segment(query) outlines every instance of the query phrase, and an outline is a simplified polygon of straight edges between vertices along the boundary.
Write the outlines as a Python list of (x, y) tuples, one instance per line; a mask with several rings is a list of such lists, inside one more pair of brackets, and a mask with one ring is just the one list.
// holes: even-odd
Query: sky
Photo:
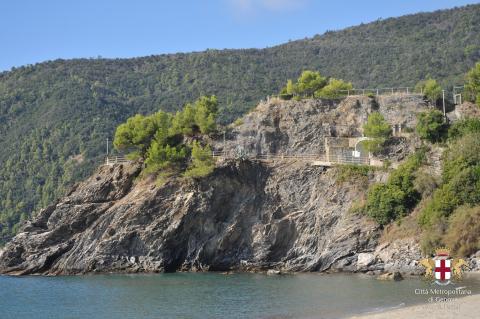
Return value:
[(170, 1), (156, 0), (1, 0), (0, 5), (0, 71), (8, 70), (13, 67), (61, 58), (101, 57), (116, 58), (143, 56), (166, 53), (200, 51), (207, 49), (242, 48), (262, 48), (324, 33), (328, 30), (337, 30), (362, 23), (413, 13), (461, 6), (480, 1), (442, 0), (392, 0), (388, 1), (370, 0), (333, 1), (295, 0), (183, 0)]

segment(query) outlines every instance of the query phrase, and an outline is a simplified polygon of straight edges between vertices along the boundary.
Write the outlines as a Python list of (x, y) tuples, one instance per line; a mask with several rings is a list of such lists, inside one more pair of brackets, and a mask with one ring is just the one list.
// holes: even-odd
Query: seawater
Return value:
[[(415, 293), (415, 289), (432, 288), (432, 283), (417, 279), (409, 279), (398, 282), (379, 281), (370, 276), (337, 274), (331, 275), (313, 273), (276, 276), (269, 276), (261, 274), (179, 273), (164, 274), (112, 275), (99, 275), (44, 277), (33, 276), (23, 277), (0, 276), (0, 319), (37, 318), (99, 318), (103, 319), (138, 318), (260, 318), (268, 319), (279, 318), (343, 318), (351, 315), (425, 302), (425, 298)], [(460, 286), (466, 286), (475, 293), (480, 293), (480, 282), (465, 280)]]

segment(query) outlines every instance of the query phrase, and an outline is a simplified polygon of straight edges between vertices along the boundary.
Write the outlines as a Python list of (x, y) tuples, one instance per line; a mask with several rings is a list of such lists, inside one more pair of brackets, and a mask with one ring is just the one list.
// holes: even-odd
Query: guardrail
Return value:
[(327, 155), (326, 153), (318, 154), (301, 154), (295, 155), (287, 154), (259, 154), (255, 155), (245, 154), (236, 154), (229, 152), (214, 151), (211, 155), (215, 158), (228, 159), (238, 159), (243, 158), (253, 160), (264, 161), (287, 160), (298, 160), (312, 162), (313, 165), (330, 166), (337, 164), (371, 165), (372, 165), (370, 157), (356, 157), (348, 155)]
[(126, 163), (130, 163), (131, 161), (124, 156), (106, 156), (105, 159), (104, 164), (107, 165), (122, 164)]

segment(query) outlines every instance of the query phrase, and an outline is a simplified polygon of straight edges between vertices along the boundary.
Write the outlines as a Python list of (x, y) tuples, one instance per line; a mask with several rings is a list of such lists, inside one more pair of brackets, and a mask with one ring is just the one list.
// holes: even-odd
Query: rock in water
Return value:
[(385, 273), (377, 277), (378, 280), (388, 280), (399, 281), (403, 280), (403, 277), (400, 272), (392, 272), (390, 273)]

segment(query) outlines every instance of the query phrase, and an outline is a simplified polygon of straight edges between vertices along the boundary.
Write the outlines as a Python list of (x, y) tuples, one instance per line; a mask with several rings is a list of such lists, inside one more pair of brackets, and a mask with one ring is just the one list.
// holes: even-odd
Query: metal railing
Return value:
[(370, 158), (365, 156), (360, 157), (356, 157), (345, 154), (333, 154), (327, 155), (326, 153), (318, 154), (300, 154), (294, 155), (290, 154), (286, 155), (282, 154), (236, 154), (233, 152), (214, 151), (211, 155), (215, 158), (228, 159), (240, 159), (242, 158), (251, 160), (264, 161), (287, 160), (292, 160), (323, 163), (325, 165), (343, 164), (366, 165), (371, 165)]
[(124, 156), (122, 155), (118, 155), (120, 156), (106, 156), (105, 159), (104, 164), (107, 165), (112, 165), (119, 164), (130, 163), (131, 161)]
[[(418, 95), (423, 95), (423, 89), (419, 92), (413, 87), (392, 87), (388, 88), (369, 88), (355, 89), (339, 90), (333, 91), (334, 95), (338, 95), (337, 99), (349, 96), (359, 96), (357, 95), (370, 96), (391, 95), (395, 94)], [(268, 102), (272, 98), (280, 98), (280, 95), (271, 95), (266, 97)], [(297, 94), (292, 94), (292, 97), (299, 95)]]

